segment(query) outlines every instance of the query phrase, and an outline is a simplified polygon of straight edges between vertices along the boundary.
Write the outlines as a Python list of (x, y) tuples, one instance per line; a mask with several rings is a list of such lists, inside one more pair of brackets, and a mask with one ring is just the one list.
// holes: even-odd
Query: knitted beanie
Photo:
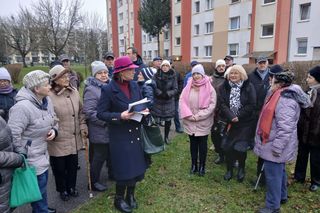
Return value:
[(5, 67), (1, 67), (0, 70), (0, 80), (7, 80), (11, 82), (11, 80), (12, 82), (11, 77), (8, 71)]
[(44, 72), (45, 71), (39, 70), (34, 70), (36, 71), (32, 71), (26, 74), (23, 79), (23, 85), (27, 88), (29, 89), (34, 87), (36, 86), (40, 86), (42, 83), (49, 82), (50, 76), (49, 74)]
[(205, 74), (205, 72), (203, 66), (204, 65), (199, 64), (195, 65), (192, 69), (192, 74), (197, 73), (201, 74), (203, 77)]
[(320, 65), (316, 66), (309, 70), (309, 74), (316, 79), (317, 82), (320, 83), (320, 66), (318, 66)]
[(95, 76), (97, 73), (98, 72), (102, 70), (106, 70), (104, 71), (108, 72), (108, 69), (104, 63), (100, 61), (95, 61), (91, 63), (92, 72), (92, 76)]
[(150, 79), (152, 79), (152, 78), (154, 74), (154, 73), (151, 69), (147, 67), (148, 68), (143, 68), (140, 70), (142, 75), (143, 75), (143, 76), (145, 80), (146, 81)]
[(218, 60), (217, 60), (215, 64), (215, 68), (216, 68), (220, 65), (225, 65), (226, 67), (226, 62), (224, 60), (220, 59)]
[(163, 65), (167, 65), (171, 68), (170, 62), (167, 60), (163, 60), (160, 66), (161, 69)]

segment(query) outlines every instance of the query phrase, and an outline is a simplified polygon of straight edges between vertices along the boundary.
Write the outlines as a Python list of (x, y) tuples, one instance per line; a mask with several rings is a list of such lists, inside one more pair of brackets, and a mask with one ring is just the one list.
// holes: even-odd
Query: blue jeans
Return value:
[(267, 190), (266, 195), (266, 207), (272, 209), (279, 209), (280, 207), (280, 201), (283, 199), (287, 199), (287, 178), (285, 166), (285, 163), (277, 163), (265, 160), (264, 161), (264, 171)]
[(38, 183), (41, 195), (42, 195), (42, 199), (38, 201), (34, 202), (31, 203), (32, 209), (32, 213), (47, 213), (48, 211), (47, 194), (47, 190), (48, 174), (48, 170), (45, 171), (45, 172), (37, 176)]
[(175, 113), (174, 120), (176, 131), (180, 131), (181, 129), (181, 127), (179, 115), (179, 99), (177, 100), (175, 100)]

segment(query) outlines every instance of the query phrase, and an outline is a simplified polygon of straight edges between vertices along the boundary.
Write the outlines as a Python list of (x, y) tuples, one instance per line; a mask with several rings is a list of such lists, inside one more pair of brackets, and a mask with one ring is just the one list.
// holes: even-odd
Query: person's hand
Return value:
[(80, 130), (81, 135), (84, 139), (85, 138), (88, 136), (88, 131), (86, 129), (81, 129), (83, 130)]
[(53, 130), (55, 129), (51, 129), (47, 134), (47, 140), (50, 141), (54, 139), (56, 135), (55, 131)]
[(121, 119), (125, 120), (129, 120), (134, 113), (135, 112), (131, 112), (131, 114), (127, 109), (125, 112), (124, 110), (121, 114)]
[(272, 155), (275, 157), (280, 157), (280, 154), (274, 151), (272, 151)]
[(231, 121), (235, 123), (238, 122), (239, 122), (239, 121), (238, 117), (236, 117), (231, 120)]

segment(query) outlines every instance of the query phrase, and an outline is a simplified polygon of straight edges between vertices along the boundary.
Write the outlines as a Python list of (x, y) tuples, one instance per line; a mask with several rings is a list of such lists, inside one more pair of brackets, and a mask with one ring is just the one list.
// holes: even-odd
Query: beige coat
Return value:
[(76, 89), (70, 88), (66, 89), (63, 89), (58, 93), (52, 89), (50, 95), (54, 106), (54, 110), (59, 120), (59, 124), (58, 135), (54, 140), (48, 143), (48, 147), (49, 155), (57, 157), (70, 155), (71, 154), (77, 154), (77, 152), (82, 146), (82, 140), (80, 131), (87, 131), (87, 126), (85, 120), (85, 116), (82, 111), (82, 104), (79, 93)]
[(216, 104), (216, 93), (214, 89), (213, 89), (209, 98), (210, 98), (210, 103), (208, 107), (208, 108), (203, 109), (199, 109), (198, 105), (199, 99), (199, 88), (193, 87), (192, 87), (190, 91), (189, 98), (189, 106), (192, 112), (193, 116), (188, 117), (182, 119), (184, 128), (184, 130), (188, 135), (201, 136), (209, 135), (210, 133), (211, 128), (213, 124), (214, 116), (214, 111)]

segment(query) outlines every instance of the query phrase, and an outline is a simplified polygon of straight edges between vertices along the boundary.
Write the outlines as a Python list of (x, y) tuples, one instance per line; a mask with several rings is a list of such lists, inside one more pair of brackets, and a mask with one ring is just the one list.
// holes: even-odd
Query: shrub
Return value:
[(19, 76), (22, 69), (22, 64), (7, 64), (9, 65), (5, 65), (5, 67), (9, 72), (11, 76), (13, 83), (18, 83), (19, 81)]

